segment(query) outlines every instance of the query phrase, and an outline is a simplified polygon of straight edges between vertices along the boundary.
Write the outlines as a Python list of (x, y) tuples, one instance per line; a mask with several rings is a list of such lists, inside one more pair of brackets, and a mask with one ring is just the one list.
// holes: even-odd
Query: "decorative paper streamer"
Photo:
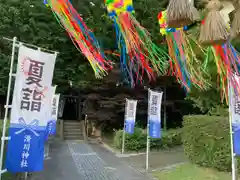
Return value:
[(228, 102), (228, 90), (227, 86), (228, 81), (229, 81), (234, 89), (235, 93), (239, 93), (240, 92), (240, 88), (237, 83), (235, 78), (233, 78), (234, 73), (235, 74), (239, 76), (240, 58), (239, 54), (235, 48), (229, 43), (227, 43), (223, 45), (217, 45), (209, 46), (208, 48), (208, 52), (206, 57), (206, 61), (209, 62), (210, 60), (211, 54), (213, 58), (217, 68), (217, 72), (219, 76), (218, 78), (219, 88), (221, 91), (221, 100), (227, 99), (226, 100), (227, 104)]
[(108, 14), (111, 18), (113, 20), (116, 33), (116, 38), (118, 43), (118, 47), (121, 53), (120, 62), (122, 71), (125, 77), (133, 88), (135, 84), (143, 82), (143, 77), (145, 73), (146, 73), (150, 81), (155, 79), (155, 72), (159, 75), (164, 74), (167, 66), (168, 54), (163, 50), (156, 46), (152, 41), (150, 35), (146, 29), (142, 27), (133, 15), (134, 13), (133, 3), (132, 0), (104, 0), (106, 7), (107, 5)]
[(51, 8), (57, 20), (63, 27), (68, 33), (69, 36), (78, 50), (87, 58), (93, 69), (95, 74), (96, 78), (101, 78), (106, 75), (108, 70), (112, 69), (112, 62), (108, 60), (107, 59), (104, 54), (104, 53), (101, 49), (99, 44), (93, 33), (86, 25), (83, 20), (83, 19), (74, 8), (69, 0), (44, 0), (45, 5)]
[(176, 76), (177, 80), (182, 84), (186, 91), (190, 90), (192, 83), (196, 87), (200, 89), (205, 89), (210, 86), (204, 78), (205, 73), (204, 72), (202, 62), (199, 60), (194, 52), (193, 47), (194, 45), (202, 54), (206, 54), (204, 50), (193, 37), (187, 37), (184, 31), (188, 30), (191, 26), (185, 26), (181, 28), (168, 28), (166, 21), (166, 11), (159, 12), (158, 18), (160, 26), (160, 31), (161, 35), (166, 36), (168, 47), (170, 58), (171, 56), (170, 63), (170, 69), (173, 75)]

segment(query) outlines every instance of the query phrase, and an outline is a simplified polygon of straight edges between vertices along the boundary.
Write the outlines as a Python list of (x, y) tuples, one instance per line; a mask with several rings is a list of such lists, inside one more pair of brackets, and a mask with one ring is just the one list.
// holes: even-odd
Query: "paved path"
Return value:
[(31, 180), (149, 180), (152, 179), (146, 175), (148, 174), (141, 173), (137, 171), (110, 152), (103, 148), (97, 144), (86, 144), (83, 142), (70, 141), (66, 142), (54, 141), (51, 145), (50, 159), (45, 161), (45, 171), (38, 173), (34, 173), (31, 178)]

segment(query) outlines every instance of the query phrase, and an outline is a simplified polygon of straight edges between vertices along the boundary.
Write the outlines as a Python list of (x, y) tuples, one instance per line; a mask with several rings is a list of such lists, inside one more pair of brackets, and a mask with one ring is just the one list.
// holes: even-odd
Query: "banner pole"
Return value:
[(238, 178), (237, 179), (236, 166), (236, 162), (234, 150), (233, 141), (233, 137), (234, 133), (232, 129), (232, 113), (231, 109), (232, 103), (232, 90), (230, 85), (230, 81), (228, 79), (228, 86), (229, 102), (229, 117), (230, 133), (231, 148), (231, 152), (232, 168), (232, 180), (237, 180)]
[(27, 180), (28, 178), (28, 172), (25, 172), (25, 175), (24, 180)]
[(10, 92), (12, 81), (13, 71), (13, 67), (15, 51), (16, 42), (17, 38), (15, 37), (14, 36), (12, 46), (12, 50), (10, 66), (9, 77), (7, 93), (6, 103), (5, 110), (4, 118), (3, 123), (3, 128), (1, 142), (1, 147), (0, 164), (0, 169), (1, 171), (0, 176), (0, 180), (2, 179), (2, 175), (3, 161), (4, 147), (5, 143), (6, 127), (8, 115), (9, 107)]
[(148, 170), (149, 166), (149, 155), (150, 147), (149, 134), (149, 122), (148, 120), (147, 127), (147, 141), (146, 154), (146, 170)]
[(122, 139), (122, 149), (121, 153), (124, 154), (125, 146), (125, 135), (126, 121), (127, 105), (127, 99), (125, 99), (126, 103), (125, 101), (125, 109), (124, 122), (123, 130)]
[(150, 101), (149, 103), (150, 95), (150, 89), (148, 89), (148, 110), (147, 125), (147, 135), (146, 150), (146, 170), (148, 170), (149, 166), (149, 144), (150, 146), (149, 137), (149, 107)]
[(124, 154), (125, 146), (125, 121), (124, 119), (124, 124), (122, 138), (122, 154)]
[(50, 146), (49, 142), (47, 142), (47, 147), (46, 158), (50, 157), (49, 156), (49, 152)]

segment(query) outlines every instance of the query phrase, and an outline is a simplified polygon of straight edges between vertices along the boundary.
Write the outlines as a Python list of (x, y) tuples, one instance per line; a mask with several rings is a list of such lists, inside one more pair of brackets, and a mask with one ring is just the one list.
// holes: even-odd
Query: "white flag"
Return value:
[(164, 93), (160, 92), (156, 92), (149, 89), (149, 96), (148, 109), (148, 113), (149, 129), (149, 133), (150, 137), (155, 138), (160, 138), (161, 136), (161, 110), (162, 94)]
[(137, 100), (132, 100), (126, 99), (125, 116), (125, 131), (130, 134), (133, 134), (134, 132), (135, 121), (136, 115), (137, 104)]
[(52, 105), (52, 113), (51, 111), (52, 118), (53, 120), (57, 120), (58, 116), (58, 110), (59, 102), (60, 94), (55, 94), (53, 98)]
[(46, 131), (49, 115), (51, 111), (53, 88), (51, 87), (56, 54), (51, 54), (27, 48), (22, 45), (19, 49), (17, 70), (14, 90), (13, 97), (9, 135), (11, 139), (8, 143), (8, 148), (6, 162), (6, 167), (9, 172), (34, 172), (43, 170), (44, 152), (44, 144), (46, 137)]
[(19, 118), (23, 118), (22, 123), (30, 125), (33, 120), (37, 120), (35, 125), (40, 126), (46, 126), (48, 113), (51, 108), (51, 103), (49, 103), (51, 98), (51, 88), (54, 66), (56, 58), (56, 54), (51, 54), (28, 48), (22, 45), (19, 49), (18, 61), (16, 78), (14, 90), (12, 107), (11, 118), (11, 124), (20, 124)]

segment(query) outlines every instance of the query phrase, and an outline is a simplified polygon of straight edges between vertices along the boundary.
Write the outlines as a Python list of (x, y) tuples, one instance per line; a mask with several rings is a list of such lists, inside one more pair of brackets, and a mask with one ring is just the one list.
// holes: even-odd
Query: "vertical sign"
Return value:
[(125, 132), (129, 134), (133, 134), (134, 132), (135, 120), (136, 116), (137, 100), (132, 100), (126, 99), (125, 117)]
[(60, 95), (59, 94), (55, 94), (53, 97), (52, 102), (51, 117), (50, 121), (48, 122), (47, 129), (48, 136), (51, 136), (56, 134), (56, 124), (58, 116), (58, 109), (59, 99)]
[(51, 109), (50, 107), (48, 113), (47, 124), (45, 134), (46, 139), (47, 141), (50, 134), (48, 133), (52, 130), (50, 130), (51, 128), (52, 114), (52, 105), (56, 89), (56, 86), (51, 86), (50, 90), (51, 96), (50, 100), (49, 98), (49, 104), (51, 105)]
[(65, 98), (60, 98), (59, 103), (58, 117), (62, 118), (65, 104)]
[(240, 154), (240, 117), (240, 96), (239, 92), (234, 92), (234, 87), (232, 87), (236, 85), (239, 86), (240, 78), (239, 76), (234, 75), (233, 79), (234, 78), (236, 78), (232, 81), (238, 84), (235, 84), (235, 85), (229, 81), (230, 82), (229, 95), (229, 104), (230, 108), (229, 108), (231, 112), (229, 112), (231, 115), (231, 120), (233, 140), (233, 149), (235, 154), (239, 156)]
[(161, 108), (162, 94), (164, 93), (160, 92), (156, 92), (149, 89), (149, 95), (148, 110), (148, 114), (149, 132), (149, 136), (153, 138), (160, 138), (161, 136)]
[(49, 100), (51, 97), (51, 86), (55, 61), (56, 59), (56, 54), (51, 54), (32, 49), (20, 45), (18, 59), (17, 71), (13, 96), (10, 126), (9, 131), (9, 135), (11, 139), (8, 143), (6, 166), (7, 170), (11, 172), (31, 172), (43, 170), (45, 133), (47, 124), (47, 120), (49, 117), (49, 109), (51, 109), (51, 104)]

